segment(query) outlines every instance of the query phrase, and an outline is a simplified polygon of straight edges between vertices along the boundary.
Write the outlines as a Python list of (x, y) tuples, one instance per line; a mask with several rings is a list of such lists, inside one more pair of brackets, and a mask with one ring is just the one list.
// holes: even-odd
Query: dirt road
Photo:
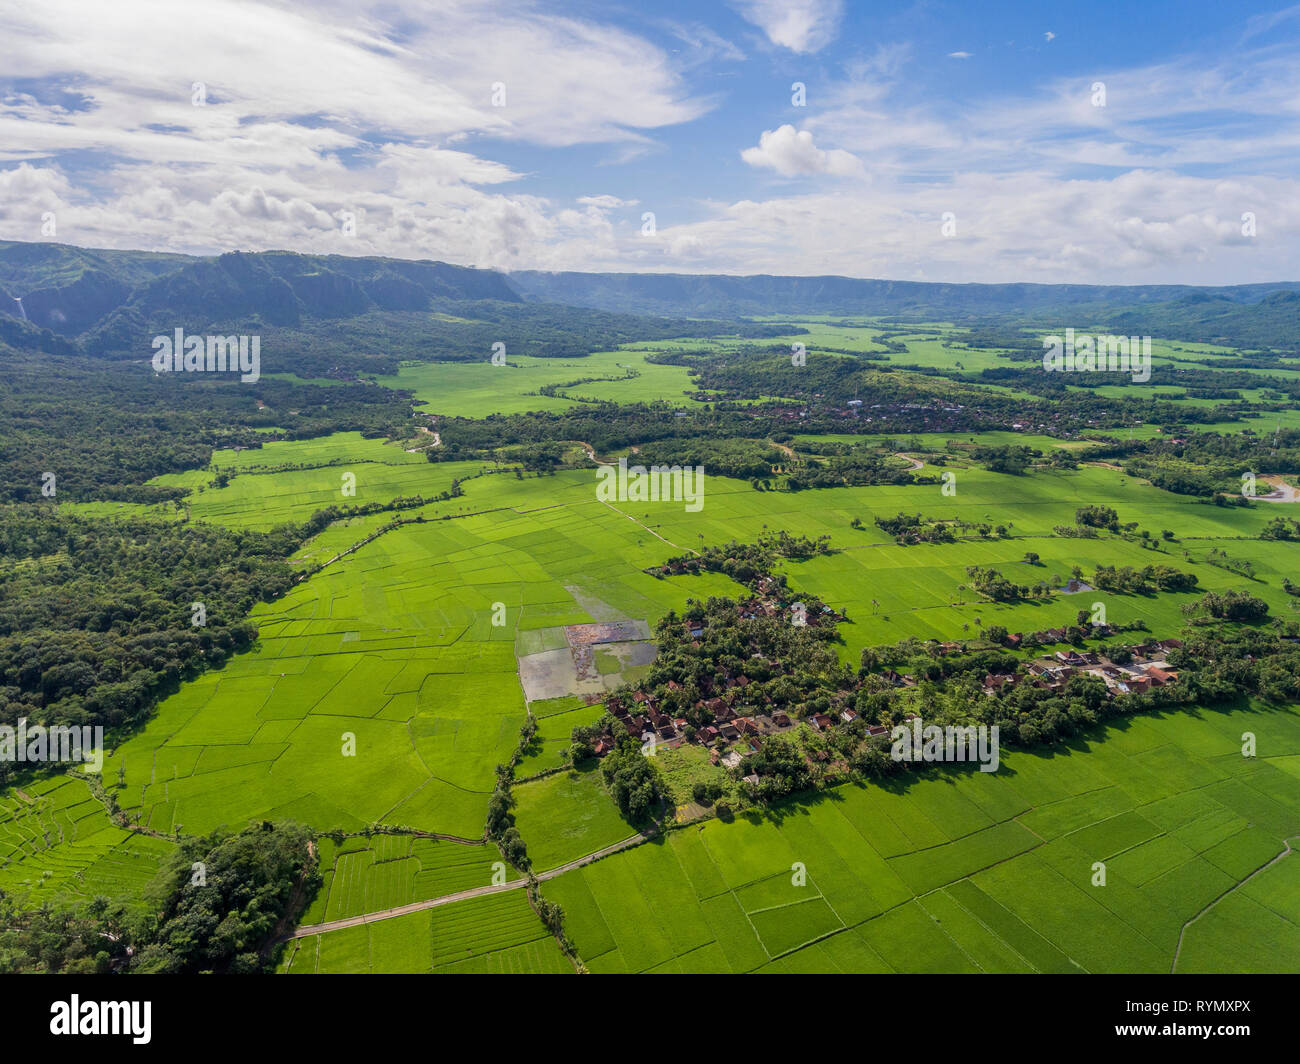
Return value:
[(1259, 478), (1273, 489), (1270, 493), (1255, 496), (1256, 501), (1279, 503), (1292, 503), (1300, 501), (1300, 490), (1283, 480), (1281, 476), (1275, 475), (1270, 475)]
[[(290, 940), (392, 918), (473, 898), (526, 887), (528, 880), (522, 878), (502, 884), (492, 884), (384, 910), (297, 928), (283, 940)], [(536, 880), (545, 881), (619, 851), (646, 842), (647, 837), (639, 833), (630, 838), (536, 875)]]

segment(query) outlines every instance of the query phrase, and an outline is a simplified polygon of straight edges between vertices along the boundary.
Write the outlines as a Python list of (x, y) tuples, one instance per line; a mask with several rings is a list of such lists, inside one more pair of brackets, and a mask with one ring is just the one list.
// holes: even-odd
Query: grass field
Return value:
[(556, 773), (542, 779), (516, 785), (512, 792), (516, 800), (516, 825), (527, 844), (529, 856), (536, 871), (544, 871), (591, 853), (636, 834), (635, 829), (624, 821), (606, 792), (597, 769), (585, 766), (583, 771), (572, 770)]
[[(225, 487), (213, 487), (214, 473), (205, 469), (155, 477), (151, 484), (166, 487), (184, 487), (191, 492), (186, 501), (192, 518), (233, 527), (265, 530), (282, 523), (304, 521), (317, 511), (331, 506), (346, 507), (374, 503), (385, 504), (398, 497), (436, 496), (449, 490), (453, 480), (477, 476), (486, 470), (483, 463), (429, 463), (422, 453), (409, 453), (399, 445), (364, 439), (355, 432), (315, 440), (270, 442), (259, 449), (214, 452), (213, 463), (218, 472), (232, 474)], [(440, 512), (465, 513), (465, 505), (453, 500)]]
[(505, 863), (494, 844), (469, 845), (434, 838), (399, 835), (378, 835), (370, 837), (348, 837), (338, 843), (326, 836), (318, 840), (317, 847), (324, 884), (299, 922), (305, 925), (337, 920), (481, 887), (494, 882), (519, 879), (518, 872)]
[[(662, 401), (683, 405), (687, 402), (684, 393), (693, 390), (686, 368), (648, 363), (641, 351), (632, 349), (613, 352), (596, 352), (584, 358), (540, 358), (508, 355), (506, 365), (492, 365), (487, 351), (481, 363), (414, 363), (401, 366), (397, 375), (377, 378), (378, 384), (413, 391), (428, 413), (473, 417), (540, 411), (563, 411), (583, 400), (615, 401), (622, 403)], [(549, 396), (537, 394), (541, 386), (560, 386), (561, 395)]]
[[(261, 633), (255, 649), (184, 685), (106, 759), (103, 779), (132, 820), (163, 834), (198, 834), (263, 818), (300, 820), (320, 832), (356, 832), (373, 823), (450, 835), (477, 845), (406, 836), (317, 838), (325, 883), (302, 922), (333, 921), (490, 883), (498, 852), (481, 842), (497, 765), (508, 763), (531, 712), (539, 733), (516, 770), (514, 815), (536, 871), (553, 868), (632, 836), (595, 773), (563, 768), (570, 732), (603, 712), (571, 696), (526, 702), (518, 659), (566, 649), (562, 626), (608, 620), (655, 621), (690, 598), (741, 593), (725, 576), (654, 578), (644, 571), (704, 543), (753, 540), (766, 531), (831, 537), (832, 554), (780, 565), (792, 586), (844, 612), (842, 658), (856, 665), (861, 648), (904, 638), (975, 639), (990, 624), (1027, 632), (1065, 624), (1102, 601), (1110, 623), (1144, 622), (1156, 637), (1176, 635), (1193, 594), (1125, 595), (1091, 592), (1005, 606), (982, 600), (967, 585), (967, 565), (994, 566), (1016, 583), (1063, 582), (1072, 566), (1165, 564), (1196, 574), (1202, 591), (1243, 587), (1242, 578), (1206, 560), (1215, 548), (1253, 561), (1259, 578), (1246, 585), (1280, 616), (1295, 616), (1280, 581), (1295, 572), (1296, 544), (1255, 539), (1267, 520), (1293, 507), (1211, 507), (1097, 466), (1011, 477), (955, 462), (956, 495), (931, 484), (764, 493), (743, 482), (708, 475), (702, 512), (671, 503), (598, 503), (592, 469), (518, 479), (481, 462), (431, 463), (405, 447), (351, 433), (216, 454), (214, 469), (156, 479), (192, 491), (183, 507), (98, 503), (76, 507), (98, 517), (135, 514), (264, 530), (325, 508), (441, 494), (459, 479), (464, 495), (418, 508), (339, 520), (302, 548), (294, 563), (324, 568), (251, 616)], [(1135, 719), (1053, 751), (1005, 753), (998, 774), (929, 773), (905, 786), (846, 786), (755, 819), (688, 827), (544, 883), (544, 894), (564, 906), (567, 930), (591, 971), (1170, 971), (1181, 971), (1285, 969), (1300, 953), (1300, 856), (1276, 859), (1300, 832), (1300, 716), (1255, 706)], [(301, 940), (285, 955), (282, 971), (572, 971), (520, 889)], [(115, 828), (82, 780), (63, 778), (0, 791), (0, 889), (40, 900), (138, 894), (174, 844)], [(567, 409), (580, 399), (689, 401), (686, 369), (648, 364), (645, 353), (706, 342), (640, 344), (582, 359), (406, 366), (389, 383), (414, 390), (429, 412), (462, 414)], [(1008, 526), (1006, 538), (902, 547), (873, 524), (901, 512)], [(996, 352), (948, 346), (950, 326), (910, 326), (892, 363), (979, 369), (1008, 364)], [(1111, 535), (1088, 541), (1054, 535), (1082, 505), (1101, 503), (1153, 533), (1176, 534), (1157, 551)], [(806, 320), (808, 347), (880, 352), (884, 325)], [(693, 748), (662, 754), (675, 801), (683, 803), (695, 778), (714, 778)], [(1040, 435), (983, 433), (980, 443), (1076, 447)], [(1160, 345), (1160, 358), (1186, 361), (1221, 353), (1192, 345)], [(1243, 730), (1260, 735), (1260, 759), (1244, 761), (1237, 750)], [(947, 434), (897, 438), (900, 451), (944, 444)], [(609, 677), (621, 664), (607, 647), (595, 652), (594, 671)], [(717, 349), (769, 348), (781, 340), (717, 340)], [(1091, 886), (1094, 862), (1107, 863), (1107, 886)], [(397, 516), (408, 522), (351, 551)], [(355, 496), (342, 493), (343, 474), (356, 476)], [(798, 444), (862, 437), (799, 437)]]
[(0, 890), (33, 903), (60, 900), (86, 901), (96, 896), (136, 895), (157, 873), (173, 846), (170, 842), (128, 832), (114, 825), (82, 779), (60, 776), (0, 792)]
[[(853, 661), (860, 647), (913, 635), (953, 639), (977, 635), (976, 619), (1017, 630), (1067, 623), (1096, 599), (1106, 602), (1111, 621), (1144, 620), (1158, 636), (1175, 634), (1187, 596), (1059, 595), (1044, 603), (995, 606), (962, 589), (967, 564), (994, 565), (1021, 583), (1068, 572), (1069, 565), (1166, 563), (1197, 573), (1203, 588), (1234, 587), (1239, 578), (1202, 560), (1213, 546), (1248, 551), (1263, 579), (1251, 587), (1281, 614), (1290, 604), (1278, 585), (1291, 564), (1292, 544), (1246, 541), (1274, 511), (1211, 508), (1097, 467), (1013, 478), (976, 469), (960, 470), (955, 498), (925, 486), (832, 489), (815, 496), (754, 491), (745, 483), (712, 477), (700, 514), (667, 503), (607, 506), (593, 500), (593, 473), (577, 470), (546, 477), (489, 476), (466, 481), (464, 497), (418, 511), (431, 519), (387, 533), (253, 614), (261, 632), (258, 649), (182, 688), (106, 765), (106, 781), (126, 766), (122, 806), (159, 832), (196, 832), (261, 816), (294, 816), (322, 830), (355, 830), (371, 820), (479, 839), (496, 764), (508, 758), (526, 714), (515, 663), (530, 634), (611, 615), (655, 621), (666, 610), (731, 586), (722, 577), (655, 579), (642, 572), (698, 541), (753, 540), (767, 528), (831, 537), (838, 553), (784, 566), (791, 582), (846, 612), (844, 656)], [(900, 548), (873, 525), (872, 517), (902, 511), (1008, 523), (1010, 539)], [(1179, 540), (1158, 553), (1117, 538), (1065, 541), (1050, 535), (1053, 524), (1072, 523), (1076, 506), (1103, 500), (1151, 530), (1175, 529)], [(303, 558), (330, 558), (378, 527), (361, 519), (333, 526), (304, 549)], [(537, 758), (526, 762), (522, 776), (556, 766), (564, 738), (586, 710), (545, 725)], [(310, 510), (312, 501), (284, 503), (248, 490), (225, 520), (249, 524), (280, 508)], [(214, 499), (246, 482), (298, 491), (291, 479), (322, 470), (236, 475), (229, 488), (204, 493)], [(373, 469), (445, 477), (443, 467), (397, 457)], [(263, 452), (290, 447), (301, 461), (311, 457), (296, 444), (269, 444)], [(1021, 560), (1029, 548), (1042, 554), (1043, 564), (1032, 568)], [(504, 604), (504, 626), (492, 627), (493, 604)], [(533, 843), (544, 857), (552, 853), (545, 831)], [(322, 445), (317, 460), (338, 453)]]
[(502, 974), (571, 974), (575, 970), (531, 908), (523, 890), (513, 890), (389, 919), (298, 939), (286, 946), (279, 971), (294, 974), (365, 973)]
[[(1136, 718), (1047, 752), (1007, 752), (996, 774), (935, 772), (898, 786), (848, 786), (730, 824), (715, 820), (674, 831), (665, 839), (622, 852), (543, 884), (544, 895), (564, 907), (568, 932), (591, 971), (1170, 972), (1183, 927), (1221, 897), (1186, 933), (1177, 971), (1292, 971), (1300, 942), (1300, 855), (1285, 857), (1253, 880), (1241, 882), (1284, 851), (1284, 840), (1300, 831), (1300, 713), (1258, 707)], [(1253, 730), (1262, 742), (1258, 760), (1240, 757), (1240, 735)], [(1095, 861), (1106, 864), (1106, 886), (1093, 886)]]
[[(1146, 622), (1154, 633), (1171, 637), (1184, 622), (1180, 607), (1196, 594), (1144, 596), (1089, 592), (1015, 604), (994, 604), (963, 588), (967, 565), (993, 566), (1017, 583), (1032, 584), (1059, 575), (1058, 588), (1077, 563), (1089, 574), (1094, 566), (1163, 564), (1196, 574), (1203, 590), (1240, 587), (1241, 577), (1204, 561), (1215, 546), (1253, 560), (1259, 577), (1250, 590), (1270, 603), (1276, 615), (1290, 612), (1290, 600), (1280, 582), (1293, 568), (1294, 544), (1250, 540), (1278, 510), (1263, 505), (1247, 510), (1204, 505), (1103, 468), (1086, 466), (1077, 471), (1013, 476), (976, 469), (956, 470), (957, 495), (942, 496), (939, 484), (818, 490), (815, 506), (799, 493), (754, 492), (748, 484), (717, 478), (710, 481), (702, 513), (624, 507), (666, 539), (684, 545), (700, 530), (711, 543), (752, 540), (771, 527), (811, 537), (830, 535), (834, 553), (783, 567), (793, 586), (817, 595), (850, 618), (840, 629), (846, 644), (846, 660), (855, 661), (860, 648), (910, 637), (946, 639), (977, 638), (980, 625), (1002, 624), (1010, 630), (1037, 630), (1073, 623), (1078, 610), (1103, 601), (1110, 623)], [(873, 523), (875, 517), (891, 517), (900, 512), (1008, 526), (1008, 538), (900, 547)], [(1114, 536), (1093, 540), (1065, 539), (1053, 534), (1054, 525), (1072, 525), (1077, 507), (1098, 503), (1114, 506), (1121, 521), (1137, 521), (1157, 539), (1164, 528), (1175, 532), (1177, 539), (1155, 551)], [(1028, 550), (1042, 557), (1037, 567), (1023, 561)], [(848, 527), (855, 516), (863, 522), (861, 530)]]
[(583, 705), (563, 712), (540, 716), (536, 703), (529, 708), (540, 720), (532, 751), (522, 759), (516, 769), (516, 778), (523, 779), (546, 770), (558, 768), (567, 763), (562, 756), (570, 747), (572, 730), (576, 727), (594, 723), (605, 711), (603, 705)]
[[(624, 616), (654, 618), (687, 600), (689, 582), (656, 580), (640, 570), (662, 561), (664, 543), (592, 497), (591, 475), (577, 472), (542, 478), (487, 477), (467, 483), (465, 497), (454, 502), (477, 512), (462, 519), (409, 524), (380, 537), (253, 614), (261, 635), (255, 652), (232, 660), (164, 701), (149, 724), (108, 759), (104, 778), (115, 783), (120, 766), (126, 766), (121, 806), (154, 830), (198, 832), (262, 816), (295, 817), (321, 830), (356, 830), (368, 822), (382, 822), (475, 839), (481, 837), (496, 764), (509, 760), (526, 715), (516, 668), (515, 642), (523, 633), (594, 620), (586, 606)], [(304, 553), (329, 554), (371, 526), (344, 528), (324, 553), (310, 543)], [(492, 625), (495, 603), (504, 605), (504, 625)]]

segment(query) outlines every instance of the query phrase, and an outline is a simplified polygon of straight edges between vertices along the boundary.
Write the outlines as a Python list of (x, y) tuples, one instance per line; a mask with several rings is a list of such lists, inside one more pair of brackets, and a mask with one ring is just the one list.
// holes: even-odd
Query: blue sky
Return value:
[[(115, 0), (46, 0), (0, 12), (0, 237), (193, 252), (274, 248), (434, 259), (500, 268), (818, 274), (961, 281), (1236, 283), (1300, 278), (1300, 6), (1208, 3), (844, 3), (838, 0), (556, 4), (478, 0), (426, 3)], [(792, 101), (793, 83), (804, 85), (804, 106)]]

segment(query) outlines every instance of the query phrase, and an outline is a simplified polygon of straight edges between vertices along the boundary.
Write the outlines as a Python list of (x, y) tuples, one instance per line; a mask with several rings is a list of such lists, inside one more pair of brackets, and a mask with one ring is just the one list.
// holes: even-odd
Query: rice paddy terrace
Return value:
[[(1242, 586), (1216, 552), (1249, 557), (1256, 575), (1249, 588), (1283, 616), (1292, 602), (1280, 582), (1295, 571), (1296, 544), (1256, 538), (1276, 508), (1209, 507), (1098, 464), (1015, 477), (958, 465), (955, 496), (923, 483), (782, 493), (712, 476), (699, 514), (672, 503), (597, 502), (591, 468), (522, 476), (488, 462), (428, 463), (418, 447), (342, 435), (216, 455), (222, 487), (207, 469), (158, 479), (188, 489), (187, 518), (258, 530), (305, 519), (323, 507), (416, 498), (438, 501), (338, 521), (306, 544), (295, 561), (307, 575), (284, 597), (256, 609), (257, 646), (185, 685), (106, 759), (102, 776), (124, 815), (114, 824), (89, 782), (73, 774), (0, 794), (0, 888), (37, 900), (139, 891), (177, 837), (260, 819), (295, 819), (315, 829), (325, 882), (280, 962), (282, 972), (573, 972), (530, 902), (522, 880), (484, 833), (498, 766), (509, 762), (531, 715), (539, 735), (516, 769), (515, 813), (544, 897), (563, 907), (566, 932), (589, 971), (1289, 971), (1300, 948), (1300, 859), (1288, 855), (1300, 834), (1300, 712), (1258, 704), (1132, 717), (1064, 745), (1005, 753), (999, 772), (936, 770), (895, 783), (838, 786), (767, 812), (688, 825), (643, 842), (619, 815), (596, 772), (568, 770), (562, 758), (572, 727), (594, 721), (603, 691), (645, 675), (655, 621), (693, 598), (742, 593), (722, 575), (656, 578), (645, 571), (704, 543), (751, 542), (767, 530), (831, 539), (832, 553), (781, 566), (791, 585), (844, 614), (842, 660), (855, 664), (862, 648), (907, 637), (959, 640), (990, 624), (1026, 631), (1073, 624), (1078, 610), (1103, 602), (1111, 623), (1143, 622), (1156, 637), (1174, 636), (1198, 593)], [(967, 588), (967, 566), (993, 566), (1014, 580), (1156, 561), (1196, 574), (1197, 594), (1062, 593), (1009, 605), (986, 601)], [(684, 370), (639, 363), (631, 350), (592, 366), (523, 366), (510, 401), (531, 410), (536, 387), (590, 376), (589, 398), (681, 398)], [(872, 522), (904, 511), (1007, 527), (996, 539), (902, 546)], [(441, 366), (412, 370), (438, 410), (480, 416), (495, 408), (489, 367), (460, 366), (441, 399)], [(1063, 539), (1078, 506), (1098, 504), (1177, 538), (1155, 552), (1127, 539)], [(1258, 757), (1242, 758), (1244, 732), (1256, 735)], [(910, 361), (941, 356), (919, 340)]]

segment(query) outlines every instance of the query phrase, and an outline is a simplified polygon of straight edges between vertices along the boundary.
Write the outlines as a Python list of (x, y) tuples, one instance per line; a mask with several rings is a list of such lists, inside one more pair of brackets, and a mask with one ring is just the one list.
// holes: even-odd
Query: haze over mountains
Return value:
[[(86, 249), (64, 244), (0, 241), (0, 337), (14, 346), (114, 358), (145, 357), (148, 336), (182, 325), (189, 330), (232, 329), (237, 325), (309, 331), (323, 343), (377, 343), (417, 321), (428, 325), (430, 312), (460, 317), (476, 348), (487, 341), (474, 326), (486, 322), (510, 332), (528, 354), (578, 354), (572, 343), (549, 343), (546, 324), (560, 306), (595, 330), (594, 343), (616, 343), (628, 328), (627, 314), (662, 318), (652, 332), (658, 336), (718, 333), (724, 322), (767, 315), (865, 315), (975, 323), (1014, 315), (1031, 325), (1115, 328), (1186, 340), (1221, 341), (1294, 351), (1300, 323), (1300, 281), (1205, 288), (1183, 285), (1119, 286), (937, 283), (850, 278), (608, 273), (501, 272), (430, 261), (280, 252), (234, 252), (208, 257), (138, 251)], [(360, 331), (349, 338), (322, 326), (355, 319)], [(438, 342), (457, 332), (448, 320)]]

